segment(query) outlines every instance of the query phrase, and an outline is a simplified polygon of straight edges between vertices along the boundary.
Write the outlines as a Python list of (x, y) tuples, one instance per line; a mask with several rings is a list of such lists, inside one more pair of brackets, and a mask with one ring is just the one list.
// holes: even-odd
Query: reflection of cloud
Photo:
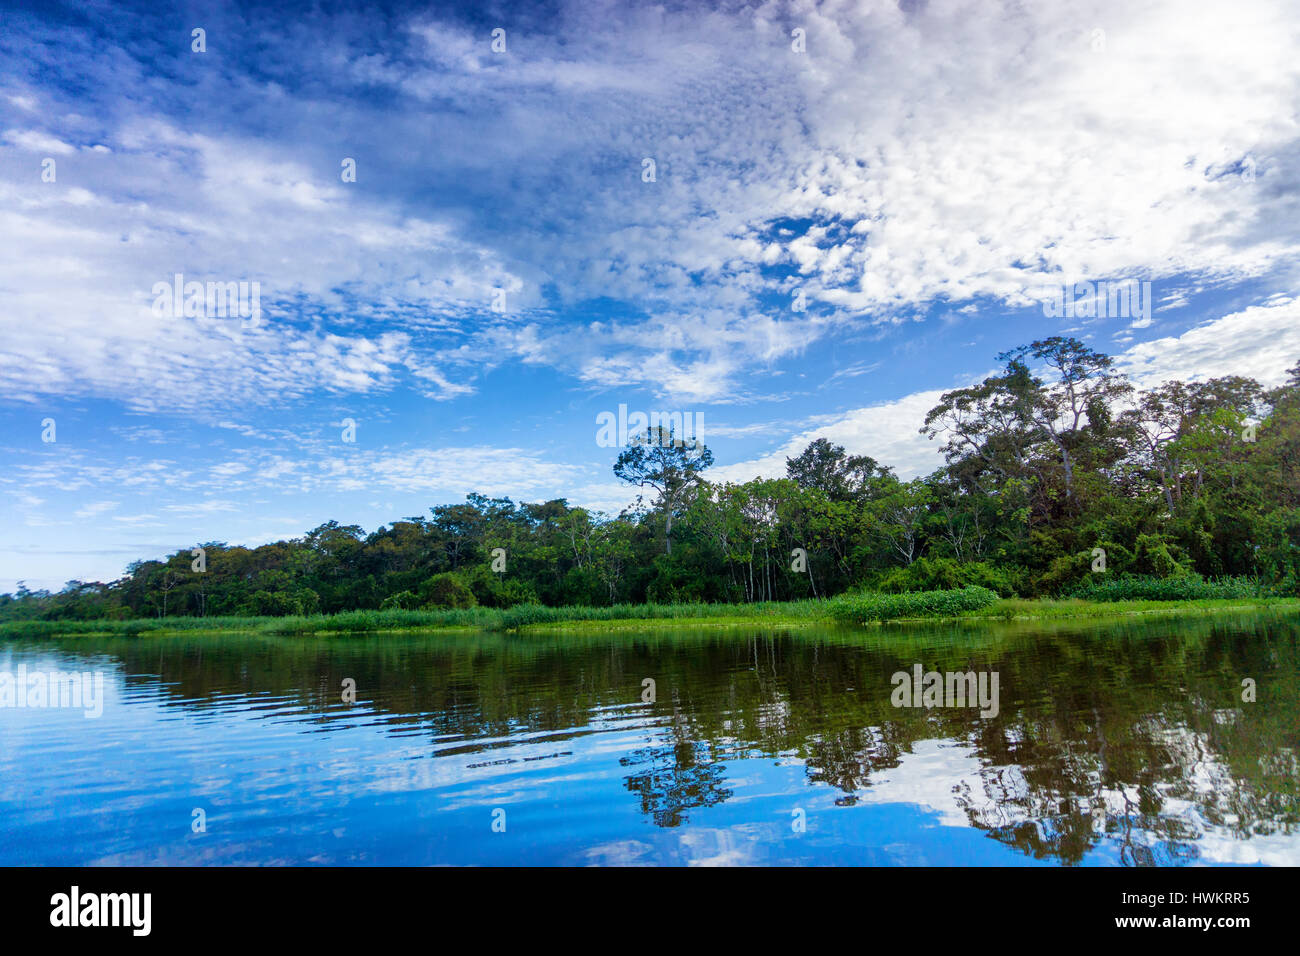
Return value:
[(970, 822), (966, 812), (959, 804), (954, 791), (967, 788), (982, 792), (981, 763), (973, 749), (964, 742), (945, 740), (923, 740), (915, 743), (911, 751), (900, 755), (899, 765), (879, 772), (872, 779), (872, 786), (858, 792), (858, 802), (864, 804), (909, 804), (928, 808), (938, 814), (940, 825), (968, 827)]
[(633, 840), (608, 842), (585, 850), (583, 856), (591, 865), (608, 866), (623, 866), (656, 864), (661, 861), (650, 856), (656, 851), (651, 844)]
[[(1256, 834), (1247, 839), (1236, 838), (1225, 828), (1204, 829), (1195, 843), (1199, 857), (1203, 861), (1227, 864), (1280, 866), (1293, 867), (1300, 865), (1300, 831), (1288, 833), (1282, 831), (1266, 834)], [(1188, 804), (1187, 810), (1195, 814), (1195, 808)]]
[(701, 827), (682, 831), (679, 837), (681, 850), (691, 866), (700, 867), (733, 866), (750, 866), (762, 862), (763, 855), (759, 852), (763, 847), (757, 835), (742, 827), (727, 830)]

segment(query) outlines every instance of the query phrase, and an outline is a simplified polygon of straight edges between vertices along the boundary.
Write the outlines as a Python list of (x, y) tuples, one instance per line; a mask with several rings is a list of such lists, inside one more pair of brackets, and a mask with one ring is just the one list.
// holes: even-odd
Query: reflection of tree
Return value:
[(889, 738), (895, 729), (891, 724), (881, 728), (850, 728), (838, 734), (809, 740), (806, 749), (806, 775), (811, 782), (831, 785), (846, 794), (836, 801), (839, 806), (850, 806), (857, 803), (857, 792), (869, 786), (871, 772), (898, 766), (901, 755), (908, 744)]
[(650, 816), (659, 827), (675, 827), (688, 820), (687, 810), (717, 805), (732, 796), (732, 791), (723, 787), (725, 765), (714, 761), (712, 745), (704, 741), (692, 740), (683, 721), (673, 719), (671, 746), (654, 746), (640, 749), (620, 759), (620, 766), (638, 768), (625, 779), (626, 789), (640, 796), (642, 812)]
[[(187, 710), (245, 706), (249, 694), (296, 701), (296, 717), (322, 730), (356, 721), (359, 711), (383, 715), (382, 726), (399, 734), (427, 733), (433, 757), (510, 749), (522, 737), (556, 742), (600, 732), (609, 720), (625, 730), (646, 676), (674, 689), (673, 698), (634, 715), (639, 727), (667, 734), (622, 757), (627, 787), (658, 826), (681, 826), (691, 811), (730, 799), (722, 757), (756, 755), (801, 763), (809, 785), (833, 789), (842, 805), (851, 804), (925, 740), (954, 741), (981, 766), (977, 774), (953, 782), (952, 798), (973, 827), (1027, 856), (1073, 864), (1103, 844), (1126, 865), (1175, 865), (1195, 857), (1207, 832), (1241, 841), (1300, 828), (1300, 698), (1293, 692), (1300, 675), (1296, 625), (1283, 619), (1218, 619), (1054, 631), (1049, 627), (882, 629), (880, 635), (776, 631), (749, 638), (718, 631), (603, 636), (550, 634), (513, 639), (485, 635), (292, 641), (229, 635), (153, 640), (77, 638), (65, 646), (77, 654), (106, 653), (122, 660), (128, 683), (153, 683), (170, 705)], [(890, 675), (919, 661), (939, 671), (998, 671), (1003, 702), (997, 718), (979, 719), (972, 708), (896, 709), (890, 705)], [(342, 678), (356, 679), (359, 704), (345, 707), (338, 697)], [(1243, 675), (1259, 680), (1259, 703), (1239, 700)]]
[(1105, 839), (1116, 847), (1121, 864), (1132, 866), (1177, 866), (1200, 858), (1198, 843), (1209, 829), (1242, 839), (1273, 832), (1292, 833), (1300, 820), (1295, 803), (1287, 798), (1288, 783), (1268, 776), (1277, 756), (1260, 753), (1258, 739), (1248, 748), (1257, 766), (1265, 767), (1264, 780), (1234, 773), (1230, 766), (1240, 757), (1224, 738), (1218, 748), (1210, 746), (1210, 736), (1197, 729), (1202, 705), (1193, 700), (1180, 707), (1133, 717), (1093, 707), (1091, 725), (1077, 730), (1078, 737), (1027, 745), (1027, 735), (1020, 727), (1019, 770), (1026, 775), (1020, 787), (1006, 787), (1007, 767), (986, 767), (980, 774), (980, 793), (964, 785), (957, 801), (975, 826), (987, 829), (992, 837), (1033, 857), (1076, 863)]

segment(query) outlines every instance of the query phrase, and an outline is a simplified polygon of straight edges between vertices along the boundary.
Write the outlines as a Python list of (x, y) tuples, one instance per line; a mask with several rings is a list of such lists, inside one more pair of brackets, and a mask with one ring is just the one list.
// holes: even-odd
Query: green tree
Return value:
[(665, 524), (665, 554), (672, 555), (672, 525), (675, 512), (687, 495), (700, 481), (702, 472), (713, 464), (713, 453), (697, 439), (685, 440), (675, 438), (673, 431), (662, 426), (648, 427), (645, 434), (633, 436), (625, 450), (621, 452), (614, 466), (614, 474), (621, 480), (638, 487), (649, 487), (658, 492), (659, 498), (657, 505), (663, 516)]

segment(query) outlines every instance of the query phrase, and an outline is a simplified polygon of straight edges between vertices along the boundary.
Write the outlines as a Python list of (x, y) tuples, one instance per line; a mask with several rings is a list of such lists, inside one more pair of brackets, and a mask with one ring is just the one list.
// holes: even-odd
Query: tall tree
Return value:
[(820, 490), (834, 501), (859, 500), (870, 495), (893, 472), (887, 467), (881, 466), (875, 459), (865, 455), (849, 455), (843, 446), (834, 444), (823, 436), (812, 441), (797, 457), (786, 459), (787, 477), (795, 480), (801, 488)]
[(659, 494), (658, 506), (665, 516), (665, 553), (672, 554), (672, 524), (675, 511), (692, 487), (701, 480), (701, 473), (713, 464), (713, 453), (697, 439), (685, 440), (676, 438), (673, 431), (662, 426), (648, 427), (644, 435), (634, 435), (614, 465), (614, 473), (619, 479), (636, 486), (654, 488)]
[[(1008, 371), (1016, 371), (1017, 387), (1040, 436), (1053, 445), (1061, 462), (1066, 498), (1076, 500), (1075, 468), (1089, 440), (1101, 437), (1110, 419), (1110, 407), (1131, 392), (1131, 385), (1113, 369), (1114, 359), (1071, 337), (1054, 336), (999, 354), (999, 360), (1007, 362)], [(1041, 362), (1053, 374), (1047, 382), (1023, 374), (1030, 360)]]

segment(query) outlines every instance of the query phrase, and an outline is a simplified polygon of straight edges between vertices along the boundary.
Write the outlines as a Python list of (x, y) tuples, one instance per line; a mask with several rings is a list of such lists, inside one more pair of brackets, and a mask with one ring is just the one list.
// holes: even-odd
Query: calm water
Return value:
[[(98, 720), (72, 708), (0, 709), (0, 864), (664, 864), (1081, 865), (1300, 864), (1297, 747), (1300, 743), (1300, 625), (1295, 618), (1249, 617), (1111, 627), (657, 632), (604, 635), (364, 637), (298, 640), (221, 636), (0, 642), (0, 672), (101, 671), (105, 700)], [(974, 708), (895, 708), (890, 677), (919, 663), (927, 670), (997, 672), (1000, 713), (983, 719)], [(1257, 681), (1257, 702), (1241, 701), (1243, 677)], [(344, 679), (355, 680), (356, 703), (342, 701)], [(642, 701), (646, 678), (655, 680), (655, 702)], [(196, 808), (206, 815), (206, 832), (194, 832)]]

